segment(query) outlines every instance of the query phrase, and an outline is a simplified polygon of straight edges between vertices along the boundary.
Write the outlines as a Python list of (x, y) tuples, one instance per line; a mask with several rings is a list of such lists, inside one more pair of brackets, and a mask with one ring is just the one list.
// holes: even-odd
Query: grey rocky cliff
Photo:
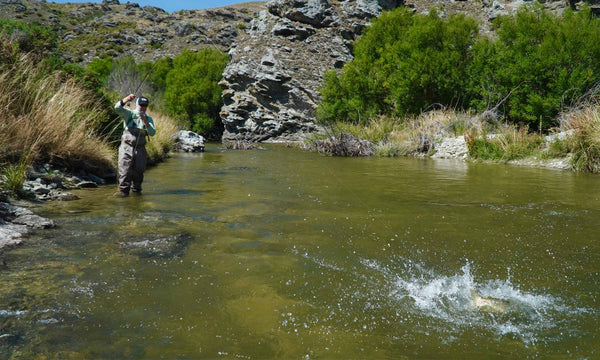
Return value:
[(384, 10), (389, 10), (402, 5), (402, 1), (380, 0), (352, 0), (340, 1), (318, 0), (271, 0), (266, 3), (267, 9), (260, 12), (259, 16), (251, 21), (249, 28), (239, 34), (230, 52), (231, 59), (224, 72), (222, 81), (224, 106), (221, 111), (221, 119), (224, 125), (223, 141), (299, 141), (304, 139), (305, 135), (320, 130), (315, 121), (315, 110), (320, 99), (319, 90), (325, 72), (342, 66), (352, 59), (352, 43), (372, 18), (378, 15)]

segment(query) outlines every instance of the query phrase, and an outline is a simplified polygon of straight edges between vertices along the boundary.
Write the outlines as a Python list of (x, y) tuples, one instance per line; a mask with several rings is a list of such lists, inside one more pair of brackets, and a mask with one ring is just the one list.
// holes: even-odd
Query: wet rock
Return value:
[(8, 346), (15, 345), (19, 342), (19, 338), (17, 335), (9, 334), (4, 334), (0, 333), (0, 345)]
[(187, 247), (193, 239), (193, 236), (188, 233), (180, 233), (171, 235), (159, 234), (148, 234), (143, 236), (131, 238), (125, 241), (119, 243), (121, 248), (141, 258), (171, 258), (182, 255)]
[(23, 225), (28, 227), (37, 229), (42, 228), (51, 228), (55, 226), (54, 222), (50, 219), (44, 218), (34, 214), (25, 214), (17, 217), (12, 220), (12, 224)]
[(10, 223), (0, 219), (0, 249), (6, 247), (15, 246), (21, 244), (23, 236), (27, 235), (29, 233), (29, 229), (24, 225), (19, 225)]
[[(21, 207), (15, 206), (7, 202), (0, 202), (0, 249), (11, 246), (15, 246), (21, 244), (23, 237), (29, 234), (32, 229), (48, 228), (56, 226), (53, 221), (36, 215), (29, 210)], [(2, 262), (1, 257), (0, 262)]]
[(22, 225), (32, 228), (46, 228), (53, 227), (54, 225), (53, 221), (36, 215), (34, 213), (27, 209), (9, 204), (10, 203), (0, 203), (0, 218), (5, 221), (9, 221), (13, 224)]
[(203, 152), (205, 149), (205, 139), (200, 135), (191, 131), (179, 130), (174, 136), (176, 141), (174, 148), (175, 151), (194, 152)]
[(96, 182), (90, 181), (82, 181), (78, 183), (75, 185), (79, 188), (94, 188), (98, 187), (98, 184)]

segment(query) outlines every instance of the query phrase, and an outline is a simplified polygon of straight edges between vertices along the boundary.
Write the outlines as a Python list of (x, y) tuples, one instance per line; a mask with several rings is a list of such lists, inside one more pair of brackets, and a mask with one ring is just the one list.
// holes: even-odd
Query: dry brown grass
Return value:
[(565, 150), (572, 154), (571, 158), (573, 169), (577, 171), (596, 173), (600, 173), (600, 102), (594, 100), (589, 103), (560, 116), (560, 122), (561, 130), (571, 132), (570, 136), (564, 141), (566, 145)]
[(372, 119), (365, 125), (341, 123), (336, 124), (332, 128), (335, 133), (342, 133), (346, 132), (376, 144), (376, 156), (418, 156), (429, 153), (433, 148), (433, 143), (436, 138), (453, 135), (458, 136), (468, 132), (481, 133), (481, 129), (485, 126), (481, 118), (467, 113), (444, 109), (421, 113), (417, 116), (404, 118), (393, 118), (382, 116)]
[(79, 86), (76, 82), (60, 72), (44, 75), (39, 68), (24, 55), (19, 61), (9, 67), (0, 68), (0, 144), (0, 162), (16, 162), (25, 159), (28, 164), (38, 161), (47, 161), (70, 168), (77, 168), (95, 172), (101, 175), (107, 171), (113, 171), (113, 151), (110, 145), (97, 134), (93, 126), (95, 118), (108, 111), (93, 102), (94, 96)]
[(149, 112), (154, 122), (156, 130), (156, 135), (151, 137), (149, 142), (147, 143), (146, 148), (148, 155), (149, 162), (152, 163), (160, 162), (168, 156), (169, 151), (173, 148), (175, 140), (173, 135), (179, 130), (174, 120), (167, 116), (159, 113), (153, 113)]

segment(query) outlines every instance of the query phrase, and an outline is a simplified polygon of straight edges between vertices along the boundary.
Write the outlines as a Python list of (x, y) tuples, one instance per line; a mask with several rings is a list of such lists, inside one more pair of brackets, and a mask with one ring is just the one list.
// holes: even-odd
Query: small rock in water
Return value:
[(96, 182), (90, 181), (82, 181), (78, 183), (77, 182), (76, 187), (81, 188), (94, 188), (98, 187), (98, 184)]
[(158, 234), (149, 234), (139, 237), (135, 237), (119, 243), (121, 248), (128, 250), (132, 254), (134, 254), (142, 258), (151, 258), (155, 257), (162, 258), (170, 258), (182, 255), (189, 243), (193, 240), (193, 236), (188, 233), (181, 233), (172, 235)]

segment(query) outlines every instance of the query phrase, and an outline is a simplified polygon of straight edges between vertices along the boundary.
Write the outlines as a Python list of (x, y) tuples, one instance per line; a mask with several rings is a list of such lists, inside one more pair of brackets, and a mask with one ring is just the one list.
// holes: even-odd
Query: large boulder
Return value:
[(174, 151), (193, 152), (203, 152), (205, 149), (205, 141), (204, 137), (192, 131), (180, 130), (174, 135), (175, 141)]

